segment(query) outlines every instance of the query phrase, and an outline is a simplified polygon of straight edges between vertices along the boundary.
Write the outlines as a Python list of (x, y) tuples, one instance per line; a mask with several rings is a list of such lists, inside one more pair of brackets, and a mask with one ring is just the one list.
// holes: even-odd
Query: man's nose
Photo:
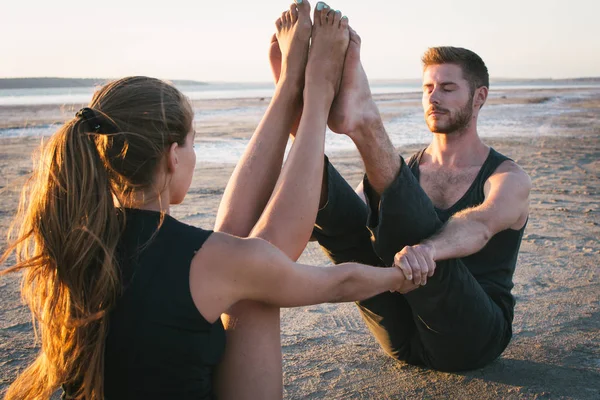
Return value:
[(437, 88), (433, 88), (428, 97), (428, 101), (430, 104), (434, 104), (438, 105), (439, 103), (439, 89)]

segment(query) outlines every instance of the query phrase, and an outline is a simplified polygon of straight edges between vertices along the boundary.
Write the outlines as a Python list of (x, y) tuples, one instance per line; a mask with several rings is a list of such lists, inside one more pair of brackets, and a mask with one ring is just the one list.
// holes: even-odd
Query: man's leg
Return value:
[[(423, 363), (437, 369), (459, 369), (474, 368), (498, 355), (510, 335), (510, 330), (499, 309), (490, 299), (464, 265), (458, 260), (439, 262), (434, 276), (428, 279), (427, 285), (404, 296), (397, 294), (383, 294), (363, 302), (359, 305), (370, 328), (387, 353), (412, 363)], [(377, 255), (383, 260), (384, 265), (392, 265), (395, 254), (407, 245), (414, 245), (434, 234), (442, 225), (430, 200), (394, 148), (385, 130), (376, 106), (372, 98), (367, 78), (360, 61), (360, 40), (355, 34), (347, 54), (341, 91), (333, 105), (328, 123), (333, 131), (346, 134), (354, 141), (365, 164), (366, 173), (365, 188), (370, 201), (368, 222)], [(407, 304), (412, 311), (413, 323), (407, 322)]]
[[(373, 234), (366, 226), (369, 215), (368, 207), (364, 202), (330, 164), (326, 163), (326, 177), (323, 191), (327, 198), (318, 214), (313, 236), (317, 239), (327, 255), (335, 264), (350, 261), (355, 261), (376, 266), (386, 266), (373, 249)], [(384, 149), (385, 151), (372, 158), (368, 166), (377, 170), (388, 169), (390, 183), (396, 175), (400, 160), (387, 135), (360, 136), (362, 130), (372, 131), (383, 128), (379, 112), (371, 96), (368, 80), (360, 60), (361, 38), (351, 29), (350, 42), (346, 56), (340, 91), (331, 109), (328, 122), (330, 129), (337, 133), (348, 134), (355, 142), (363, 157), (369, 155), (360, 149), (364, 146)], [(409, 361), (415, 357), (410, 355), (418, 347), (410, 342), (416, 338), (416, 328), (411, 310), (403, 296), (397, 293), (384, 293), (357, 304), (367, 325), (385, 351), (393, 357)]]
[[(416, 327), (414, 335), (409, 341), (412, 349), (406, 350), (406, 331), (398, 328), (393, 313), (399, 300), (388, 298), (373, 302), (362, 302), (361, 306), (372, 319), (381, 321), (380, 326), (371, 327), (387, 353), (411, 363), (423, 364), (435, 369), (451, 371), (477, 368), (489, 362), (498, 356), (506, 345), (510, 336), (510, 326), (499, 307), (492, 301), (461, 260), (446, 260), (437, 263), (436, 273), (428, 280), (426, 285), (402, 296), (412, 311)], [(376, 193), (365, 179), (365, 185), (369, 206), (368, 225), (375, 239), (374, 246), (377, 253), (387, 265), (391, 265), (395, 254), (405, 246), (418, 243), (434, 234), (443, 224), (437, 215), (433, 205), (406, 164), (401, 159), (401, 167), (395, 179), (381, 194), (378, 204), (372, 204)], [(395, 317), (404, 321), (403, 314)]]
[(358, 262), (369, 265), (382, 266), (382, 261), (374, 252), (371, 241), (371, 234), (366, 225), (368, 210), (365, 203), (326, 158), (325, 163), (325, 173), (323, 181), (323, 190), (326, 200), (317, 215), (312, 237), (317, 240), (325, 254), (336, 264), (347, 262)]
[(413, 312), (421, 346), (421, 361), (427, 366), (434, 369), (446, 371), (457, 371), (479, 368), (489, 363), (498, 357), (506, 347), (511, 337), (511, 325), (499, 307), (482, 288), (461, 260), (446, 260), (438, 263), (434, 276), (429, 278), (425, 286), (404, 295)]
[[(326, 177), (323, 190), (326, 191), (326, 201), (318, 214), (313, 234), (328, 257), (336, 264), (352, 261), (378, 266), (385, 266), (375, 252), (371, 240), (371, 231), (365, 226), (369, 215), (367, 206), (364, 202), (331, 164), (326, 160)], [(419, 362), (421, 353), (418, 341), (418, 337), (412, 311), (406, 300), (401, 294), (387, 292), (357, 303), (365, 323), (387, 353), (394, 358), (415, 363)]]

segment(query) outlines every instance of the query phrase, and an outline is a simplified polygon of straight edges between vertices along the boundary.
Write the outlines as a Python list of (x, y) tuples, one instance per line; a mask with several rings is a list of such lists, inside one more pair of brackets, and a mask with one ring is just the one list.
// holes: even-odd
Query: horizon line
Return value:
[[(18, 77), (10, 76), (8, 77), (0, 77), (0, 81), (17, 80), (41, 80), (45, 79), (50, 80), (83, 80), (110, 81), (120, 79), (123, 77), (71, 77), (49, 76), (34, 76)], [(600, 75), (598, 76), (576, 76), (556, 78), (554, 77), (541, 77), (531, 78), (533, 77), (490, 76), (490, 81), (494, 80), (499, 81), (515, 80), (524, 81), (549, 80), (555, 81), (570, 80), (600, 80)], [(157, 78), (172, 82), (190, 82), (202, 84), (244, 83), (259, 83), (263, 84), (270, 83), (274, 83), (273, 81), (263, 80), (202, 80), (191, 78), (177, 78), (173, 79), (167, 78)], [(387, 82), (417, 81), (421, 81), (420, 77), (404, 78), (373, 78), (368, 80), (374, 82), (380, 81)]]

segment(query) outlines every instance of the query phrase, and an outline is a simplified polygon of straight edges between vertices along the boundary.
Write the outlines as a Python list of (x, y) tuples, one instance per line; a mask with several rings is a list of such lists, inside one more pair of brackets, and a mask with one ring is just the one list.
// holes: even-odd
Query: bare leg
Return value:
[[(259, 218), (271, 195), (280, 171), (286, 144), (295, 119), (300, 112), (305, 69), (311, 32), (310, 5), (305, 1), (300, 5), (293, 5), (276, 22), (277, 34), (274, 42), (277, 52), (270, 51), (270, 59), (276, 58), (275, 63), (278, 69), (276, 91), (268, 109), (229, 181), (218, 212), (215, 229), (240, 236), (247, 236)], [(219, 367), (216, 385), (219, 398), (230, 399), (265, 399), (280, 398), (282, 394), (282, 376), (279, 309), (250, 301), (238, 303), (221, 317), (227, 330), (227, 344), (225, 356)]]
[[(327, 9), (315, 11), (315, 24), (312, 31), (313, 42), (307, 66), (304, 94), (305, 102), (296, 138), (287, 161), (284, 166), (272, 196), (251, 235), (268, 240), (294, 259), (300, 255), (311, 234), (318, 207), (323, 166), (324, 141), (327, 117), (341, 77), (344, 56), (348, 42), (347, 19), (341, 19), (341, 13)], [(247, 319), (247, 303), (242, 303), (242, 313), (238, 314), (239, 307), (231, 312), (235, 326), (235, 367), (234, 384), (240, 389), (227, 398), (263, 399), (280, 398), (282, 394), (282, 377), (279, 312), (273, 313), (266, 307), (252, 309), (253, 319)]]
[(385, 130), (378, 110), (372, 97), (367, 77), (360, 60), (360, 50), (361, 40), (357, 33), (350, 29), (350, 43), (346, 57), (340, 92), (332, 107), (328, 122), (330, 129), (337, 133), (347, 134), (355, 143), (365, 164), (366, 171), (370, 184), (377, 193), (381, 194), (393, 181), (398, 174), (400, 166), (399, 157)]
[(349, 38), (347, 18), (342, 19), (339, 12), (324, 10), (315, 12), (315, 22), (312, 35), (313, 42), (306, 71), (306, 82), (304, 92), (305, 102), (297, 136), (269, 203), (253, 231), (251, 235), (264, 238), (272, 242), (294, 259), (299, 257), (310, 236), (318, 208), (323, 166), (323, 157), (326, 122), (332, 101), (339, 86), (344, 58)]
[[(269, 53), (269, 58), (275, 84), (277, 85), (279, 81), (281, 75), (282, 61), (282, 54), (278, 39), (276, 34), (274, 34), (271, 39), (271, 43)], [(299, 124), (301, 116), (302, 102), (302, 98), (300, 101), (301, 105), (300, 105), (298, 114), (295, 118), (290, 133), (293, 139), (298, 129)]]
[(300, 112), (305, 68), (311, 31), (310, 18), (310, 5), (304, 1), (300, 6), (292, 5), (290, 10), (283, 13), (276, 23), (278, 40), (283, 52), (280, 76), (271, 102), (226, 187), (217, 215), (215, 230), (221, 231), (243, 237), (247, 236), (258, 219), (269, 199), (278, 177), (289, 133), (297, 116)]

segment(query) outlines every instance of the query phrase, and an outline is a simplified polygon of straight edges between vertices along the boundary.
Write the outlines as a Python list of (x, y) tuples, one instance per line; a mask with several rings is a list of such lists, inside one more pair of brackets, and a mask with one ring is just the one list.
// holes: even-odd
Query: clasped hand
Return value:
[(401, 269), (406, 279), (416, 285), (413, 289), (419, 286), (424, 286), (427, 282), (427, 278), (433, 276), (435, 270), (436, 264), (434, 260), (435, 254), (434, 248), (431, 244), (424, 243), (411, 246), (406, 246), (394, 256), (394, 266)]

